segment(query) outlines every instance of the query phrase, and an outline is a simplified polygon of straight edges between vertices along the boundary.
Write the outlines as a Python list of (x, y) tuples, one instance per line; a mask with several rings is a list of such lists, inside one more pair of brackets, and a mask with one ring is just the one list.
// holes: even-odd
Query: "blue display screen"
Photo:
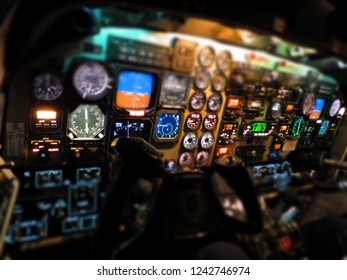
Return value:
[(181, 115), (177, 113), (164, 113), (160, 115), (159, 115), (157, 123), (156, 131), (156, 135), (158, 139), (176, 139), (180, 131)]
[(326, 100), (322, 98), (318, 98), (317, 97), (315, 106), (311, 114), (310, 113), (309, 119), (314, 120), (315, 120), (319, 119), (324, 109), (326, 104)]
[(156, 83), (157, 78), (155, 74), (143, 72), (130, 70), (124, 70), (119, 73), (117, 92), (116, 95), (116, 107), (124, 109), (133, 109), (137, 110), (142, 109), (147, 109), (150, 105), (151, 99)]

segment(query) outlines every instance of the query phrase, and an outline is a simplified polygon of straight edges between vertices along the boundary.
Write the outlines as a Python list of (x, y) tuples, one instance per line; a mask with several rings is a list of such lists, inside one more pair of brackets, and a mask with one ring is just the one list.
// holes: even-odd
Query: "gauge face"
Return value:
[(76, 70), (73, 77), (73, 84), (77, 92), (83, 99), (90, 100), (96, 100), (100, 99), (106, 95), (111, 87), (108, 83), (109, 83), (110, 79), (107, 71), (104, 66), (98, 63), (94, 62), (87, 62), (80, 65)]
[(222, 104), (222, 97), (220, 93), (215, 93), (209, 98), (208, 103), (208, 108), (210, 111), (217, 112), (220, 108)]
[(50, 73), (42, 73), (34, 78), (33, 86), (33, 90), (36, 98), (42, 100), (49, 101), (54, 100), (61, 96), (63, 90), (63, 86), (62, 82), (57, 76)]
[(318, 133), (319, 136), (325, 136), (327, 133), (330, 126), (330, 121), (328, 120), (324, 120), (321, 125)]
[(181, 106), (185, 107), (187, 102), (187, 98), (190, 87), (191, 82), (191, 78), (189, 77), (170, 74), (165, 76), (163, 81), (161, 90), (160, 95), (160, 103), (165, 106), (179, 107)]
[(188, 150), (194, 150), (197, 145), (198, 145), (199, 139), (197, 134), (192, 132), (190, 132), (186, 134), (183, 139), (183, 147)]
[(213, 78), (212, 82), (212, 86), (215, 91), (220, 91), (224, 90), (224, 89), (226, 85), (226, 80), (224, 76), (221, 75), (217, 75)]
[(182, 114), (176, 113), (167, 112), (163, 112), (158, 115), (157, 119), (155, 135), (157, 140), (161, 141), (162, 140), (173, 140), (177, 139), (180, 131), (181, 115)]
[(306, 116), (312, 113), (313, 110), (316, 102), (316, 99), (314, 94), (308, 94), (305, 98), (303, 102), (302, 111), (303, 115), (307, 115)]
[(204, 92), (198, 91), (199, 92), (194, 93), (191, 98), (190, 103), (191, 108), (195, 110), (200, 111), (204, 108), (206, 101), (206, 96)]
[(293, 136), (298, 138), (301, 137), (301, 136), (304, 131), (306, 123), (304, 119), (305, 118), (300, 118), (295, 121), (293, 126), (292, 131)]
[(218, 118), (217, 114), (213, 113), (209, 113), (204, 120), (204, 128), (207, 130), (214, 130), (218, 122)]
[(213, 146), (214, 142), (214, 137), (212, 133), (208, 132), (207, 132), (203, 134), (200, 141), (200, 144), (203, 149), (209, 149)]
[(98, 140), (104, 137), (102, 133), (105, 127), (105, 116), (101, 110), (97, 105), (93, 105), (81, 104), (69, 114), (67, 123), (68, 133), (69, 138), (75, 140)]
[(341, 106), (341, 100), (339, 99), (335, 99), (332, 103), (329, 109), (329, 116), (332, 117), (336, 116)]
[(194, 112), (189, 115), (186, 120), (186, 126), (191, 130), (197, 130), (200, 126), (202, 121), (202, 117), (200, 113), (196, 112)]
[(271, 111), (271, 116), (274, 120), (275, 119), (279, 118), (282, 114), (283, 108), (282, 109), (282, 104), (278, 102), (276, 102), (272, 104)]
[(214, 61), (215, 57), (215, 53), (214, 49), (210, 46), (206, 46), (201, 49), (198, 56), (198, 59), (200, 66), (204, 67), (208, 67), (212, 65)]
[(196, 165), (200, 167), (201, 166), (206, 166), (208, 162), (209, 158), (209, 153), (206, 151), (201, 151), (197, 154), (196, 159)]
[(198, 89), (203, 89), (207, 88), (210, 83), (211, 77), (209, 72), (207, 71), (201, 71), (197, 73), (194, 79), (195, 85)]
[(181, 154), (178, 161), (179, 164), (183, 169), (188, 168), (192, 168), (194, 165), (194, 158), (192, 153), (190, 152), (185, 152)]
[(222, 51), (222, 52), (218, 54), (216, 61), (217, 66), (219, 70), (223, 72), (223, 71), (227, 71), (230, 69), (232, 62), (232, 56), (230, 52), (228, 51)]

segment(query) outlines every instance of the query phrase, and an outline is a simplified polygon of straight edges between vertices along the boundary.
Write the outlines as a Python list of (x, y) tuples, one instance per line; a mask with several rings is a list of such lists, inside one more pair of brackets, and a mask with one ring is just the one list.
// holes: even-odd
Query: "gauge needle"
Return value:
[(85, 113), (85, 130), (88, 134), (89, 131), (88, 122), (88, 113), (87, 108), (86, 106), (84, 111)]
[(301, 122), (302, 121), (299, 121), (298, 130), (297, 129), (297, 134), (298, 136), (300, 132)]

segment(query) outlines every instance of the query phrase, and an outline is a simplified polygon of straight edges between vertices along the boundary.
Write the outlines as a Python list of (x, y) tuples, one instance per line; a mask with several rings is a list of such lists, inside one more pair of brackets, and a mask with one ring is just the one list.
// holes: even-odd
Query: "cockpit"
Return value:
[[(28, 13), (33, 4), (26, 1), (8, 1), (0, 30), (3, 83), (0, 98), (1, 118), (0, 258), (17, 259), (195, 259), (204, 247), (217, 242), (236, 244), (252, 259), (270, 259), (343, 258), (347, 256), (346, 218), (347, 211), (346, 84), (347, 41), (338, 26), (342, 19), (338, 1), (321, 1), (311, 9), (312, 21), (307, 20), (309, 1), (285, 1), (281, 7), (276, 1), (262, 1), (264, 6), (247, 7), (249, 0), (228, 12), (219, 5), (221, 1), (148, 1), (144, 3), (137, 1), (50, 1)], [(330, 24), (324, 25), (317, 17), (323, 14)]]

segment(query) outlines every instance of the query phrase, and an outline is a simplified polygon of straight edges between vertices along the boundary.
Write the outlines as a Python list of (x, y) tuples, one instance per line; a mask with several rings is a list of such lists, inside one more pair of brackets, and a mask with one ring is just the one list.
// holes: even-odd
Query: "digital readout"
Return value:
[(267, 132), (267, 129), (268, 123), (264, 122), (254, 122), (252, 125), (251, 131), (257, 133), (262, 133)]

